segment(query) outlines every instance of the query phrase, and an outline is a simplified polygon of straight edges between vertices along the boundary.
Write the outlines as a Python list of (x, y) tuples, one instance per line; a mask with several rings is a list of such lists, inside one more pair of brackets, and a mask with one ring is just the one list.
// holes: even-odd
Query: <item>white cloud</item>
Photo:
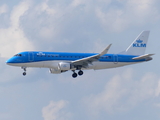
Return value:
[(15, 54), (15, 53), (27, 50), (32, 50), (33, 48), (32, 44), (29, 41), (24, 34), (23, 30), (21, 28), (20, 21), (21, 15), (22, 17), (27, 10), (28, 10), (29, 6), (29, 2), (21, 2), (19, 5), (15, 6), (11, 14), (10, 19), (10, 26), (9, 28), (1, 29), (0, 30), (0, 50), (2, 57), (9, 57)]
[(158, 97), (160, 94), (160, 81), (159, 79), (157, 90), (156, 88), (155, 95)]
[[(47, 14), (52, 15), (56, 14), (57, 11), (53, 8), (49, 7), (48, 3), (47, 5), (48, 0), (46, 0), (46, 1), (42, 3), (40, 5), (39, 4), (37, 8), (39, 8), (36, 10), (43, 12), (41, 11), (45, 11)], [(42, 9), (39, 9), (40, 8)]]
[(62, 109), (66, 106), (68, 102), (67, 102), (63, 100), (57, 102), (51, 101), (50, 104), (42, 109), (42, 115), (44, 119), (45, 120), (65, 120), (69, 119), (71, 114), (68, 112), (63, 111)]
[(20, 26), (20, 17), (23, 16), (24, 13), (28, 10), (29, 6), (29, 2), (21, 2), (20, 4), (14, 7), (12, 12), (11, 15), (10, 20), (11, 18), (11, 26), (15, 28), (19, 28)]
[(73, 0), (72, 4), (70, 5), (76, 7), (79, 5), (84, 5), (89, 1), (91, 0), (85, 1), (87, 0)]
[(3, 5), (1, 6), (0, 7), (0, 14), (6, 13), (8, 10), (8, 6), (7, 5)]
[[(35, 5), (32, 9), (32, 6), (30, 10), (31, 11), (33, 12), (27, 14), (25, 17), (31, 21), (26, 21), (28, 26), (28, 23), (31, 27), (32, 25), (32, 29), (36, 29), (36, 34), (34, 35), (37, 35), (38, 39), (42, 39), (42, 40), (46, 41), (46, 40), (50, 42), (54, 40), (54, 36), (58, 33), (62, 26), (59, 25), (59, 20), (60, 22), (62, 18), (61, 18), (67, 11), (68, 13), (67, 8), (69, 8), (58, 3), (58, 2), (54, 4), (50, 5), (48, 1), (49, 0), (46, 0), (42, 2)], [(24, 27), (24, 30), (25, 28), (27, 32), (29, 30)], [(36, 23), (33, 23), (33, 21), (36, 21)], [(41, 16), (45, 16), (43, 17), (41, 19)], [(29, 36), (30, 36), (33, 34), (31, 33)], [(40, 19), (36, 19), (39, 18), (40, 16)], [(59, 27), (56, 27), (57, 26)], [(34, 37), (35, 39), (35, 36)]]
[(138, 0), (140, 1), (129, 0), (127, 3), (128, 7), (130, 7), (133, 11), (139, 15), (141, 14), (142, 16), (147, 14), (149, 12), (150, 14), (151, 11), (149, 10), (151, 10), (153, 5), (154, 5), (155, 0)]
[(132, 107), (137, 105), (143, 101), (144, 101), (150, 98), (154, 98), (156, 96), (156, 92), (155, 91), (157, 88), (158, 87), (157, 84), (159, 80), (159, 79), (155, 74), (151, 73), (147, 73), (138, 81), (134, 81), (136, 80), (131, 81), (133, 85), (133, 89), (130, 89), (129, 94), (130, 95), (128, 99), (128, 105), (129, 103)]
[(96, 11), (97, 16), (101, 21), (104, 26), (105, 24), (104, 28), (105, 27), (109, 30), (116, 31), (120, 31), (127, 27), (128, 21), (123, 17), (125, 17), (124, 15), (124, 11), (122, 10), (118, 10), (112, 9), (108, 11), (107, 12), (107, 13), (104, 12), (100, 9), (102, 8), (97, 8)]
[(138, 0), (140, 1), (130, 0), (127, 1), (125, 0), (121, 1), (116, 1), (117, 4), (113, 4), (106, 10), (103, 9), (103, 7), (97, 7), (96, 10), (96, 14), (97, 16), (100, 20), (104, 26), (109, 32), (110, 30), (115, 32), (124, 30), (128, 28), (129, 26), (138, 25), (144, 25), (149, 23), (153, 23), (158, 20), (160, 19), (158, 10), (158, 6), (156, 6), (156, 0)]
[[(159, 93), (159, 87), (157, 84), (159, 81), (158, 77), (155, 74), (151, 73), (147, 73), (144, 75), (143, 75), (141, 79), (136, 79), (136, 78), (133, 73), (134, 72), (132, 69), (128, 69), (115, 75), (106, 85), (103, 91), (97, 94), (93, 95), (91, 95), (85, 99), (84, 100), (85, 104), (89, 105), (88, 106), (88, 110), (92, 115), (96, 115), (98, 116), (101, 111), (104, 111), (109, 114), (115, 114), (118, 112), (123, 112), (128, 111), (142, 103), (147, 100), (151, 98), (155, 98)], [(150, 105), (153, 106), (155, 105)]]

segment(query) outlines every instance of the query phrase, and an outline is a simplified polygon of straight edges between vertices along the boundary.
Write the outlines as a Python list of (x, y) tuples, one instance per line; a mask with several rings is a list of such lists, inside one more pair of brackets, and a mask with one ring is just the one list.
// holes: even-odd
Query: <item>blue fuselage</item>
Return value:
[[(22, 52), (14, 56), (8, 60), (7, 61), (8, 64), (12, 64), (25, 63), (42, 62), (47, 61), (73, 61), (87, 57), (92, 56), (98, 54), (96, 53), (69, 53), (53, 52)], [(137, 56), (133, 55), (129, 55), (115, 54), (114, 54), (106, 54), (102, 56), (101, 56), (98, 61), (99, 62), (117, 62), (115, 63), (123, 62), (130, 62), (130, 63), (134, 62), (134, 63), (136, 62), (140, 62), (147, 61), (144, 59), (139, 60), (135, 60), (131, 59)]]

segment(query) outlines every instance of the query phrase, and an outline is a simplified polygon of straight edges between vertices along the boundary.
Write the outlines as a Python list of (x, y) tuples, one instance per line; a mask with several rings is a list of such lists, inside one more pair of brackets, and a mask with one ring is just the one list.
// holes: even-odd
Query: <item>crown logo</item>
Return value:
[(135, 41), (138, 43), (142, 43), (143, 41), (144, 40), (139, 40), (141, 39)]

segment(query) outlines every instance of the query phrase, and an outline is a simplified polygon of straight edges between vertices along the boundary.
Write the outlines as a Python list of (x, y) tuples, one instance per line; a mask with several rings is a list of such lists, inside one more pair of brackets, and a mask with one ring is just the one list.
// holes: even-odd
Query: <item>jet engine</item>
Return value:
[(71, 68), (71, 64), (66, 62), (60, 62), (58, 65), (59, 69), (62, 71), (70, 70)]
[(50, 73), (55, 74), (59, 74), (63, 72), (65, 72), (69, 70), (71, 70), (71, 64), (66, 62), (61, 62), (56, 65), (59, 65), (55, 68), (50, 68)]
[(59, 74), (63, 72), (61, 70), (57, 68), (58, 69), (50, 68), (50, 73), (55, 74)]

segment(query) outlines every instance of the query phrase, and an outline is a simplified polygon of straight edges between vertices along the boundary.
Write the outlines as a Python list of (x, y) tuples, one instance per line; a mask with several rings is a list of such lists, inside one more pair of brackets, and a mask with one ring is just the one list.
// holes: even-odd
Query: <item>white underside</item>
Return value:
[[(88, 65), (85, 69), (84, 67), (83, 70), (86, 69), (95, 69), (93, 70), (103, 69), (112, 68), (119, 67), (123, 66), (128, 65), (139, 63), (140, 62), (116, 62), (118, 63), (112, 62), (100, 62), (96, 61), (98, 62), (93, 62), (93, 63)], [(45, 68), (52, 68), (57, 69), (58, 65), (59, 62), (63, 62), (61, 61), (45, 61), (41, 62), (36, 62), (24, 63), (20, 63), (8, 64), (12, 66), (23, 67), (30, 67)]]

